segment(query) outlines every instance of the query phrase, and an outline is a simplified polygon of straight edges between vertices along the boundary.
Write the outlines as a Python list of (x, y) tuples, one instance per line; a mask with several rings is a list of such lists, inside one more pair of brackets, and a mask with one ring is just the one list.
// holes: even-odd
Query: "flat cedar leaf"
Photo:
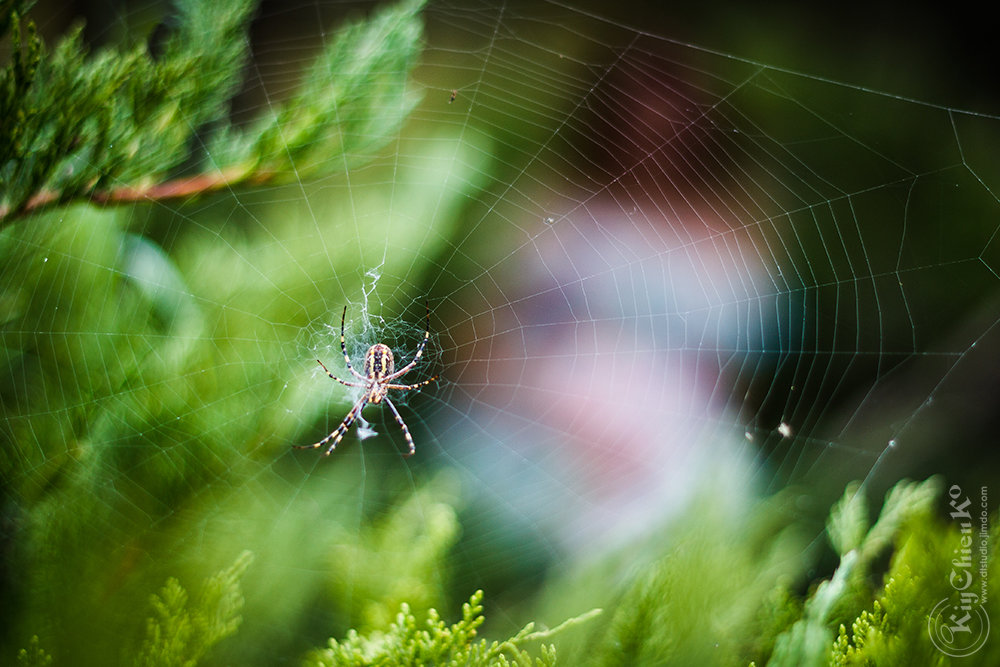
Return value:
[(862, 543), (869, 527), (868, 506), (864, 495), (858, 483), (851, 483), (846, 488), (842, 497), (832, 508), (826, 527), (830, 541), (838, 555), (842, 557), (850, 551), (858, 548)]
[(906, 521), (912, 517), (930, 512), (935, 499), (939, 497), (941, 484), (940, 478), (932, 477), (922, 482), (901, 481), (889, 490), (879, 517), (866, 536), (863, 547), (864, 557), (868, 559), (872, 558), (889, 546), (894, 537)]

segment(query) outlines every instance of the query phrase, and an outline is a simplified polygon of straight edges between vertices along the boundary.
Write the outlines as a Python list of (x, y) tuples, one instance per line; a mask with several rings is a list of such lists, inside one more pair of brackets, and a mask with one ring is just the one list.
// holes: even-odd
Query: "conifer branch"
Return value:
[[(247, 33), (254, 0), (177, 0), (173, 29), (160, 56), (154, 59), (145, 47), (88, 53), (77, 28), (49, 53), (25, 16), (26, 0), (6, 0), (0, 4), (0, 38), (10, 38), (11, 61), (0, 69), (0, 228), (19, 218), (56, 206), (85, 201), (99, 205), (189, 198), (234, 187), (318, 177), (366, 159), (394, 135), (418, 99), (408, 84), (423, 38), (418, 14), (425, 0), (406, 0), (363, 21), (344, 26), (307, 70), (299, 91), (283, 104), (271, 105), (261, 118), (244, 128), (233, 127), (226, 118), (228, 102), (238, 90), (249, 54)], [(193, 145), (201, 145), (200, 163), (182, 170), (191, 161)]]

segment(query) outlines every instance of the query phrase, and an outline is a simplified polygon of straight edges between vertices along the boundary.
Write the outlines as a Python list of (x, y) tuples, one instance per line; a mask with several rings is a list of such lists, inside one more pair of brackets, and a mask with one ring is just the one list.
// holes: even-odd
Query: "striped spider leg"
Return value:
[(295, 445), (299, 449), (315, 449), (324, 447), (327, 443), (331, 443), (323, 453), (327, 455), (331, 454), (366, 405), (385, 402), (389, 407), (401, 429), (408, 446), (407, 456), (415, 454), (415, 446), (408, 428), (388, 394), (389, 390), (408, 391), (423, 387), (439, 379), (439, 375), (435, 375), (427, 380), (413, 384), (399, 384), (393, 382), (414, 368), (422, 355), (430, 334), (430, 317), (429, 304), (425, 303), (426, 309), (426, 326), (425, 333), (412, 360), (398, 371), (394, 370), (394, 357), (390, 347), (381, 343), (373, 344), (366, 352), (361, 373), (354, 369), (346, 349), (345, 331), (346, 309), (345, 305), (342, 315), (340, 344), (346, 365), (350, 373), (360, 382), (350, 382), (333, 375), (318, 358), (317, 362), (330, 378), (346, 386), (364, 388), (364, 393), (337, 428), (323, 439), (313, 445)]

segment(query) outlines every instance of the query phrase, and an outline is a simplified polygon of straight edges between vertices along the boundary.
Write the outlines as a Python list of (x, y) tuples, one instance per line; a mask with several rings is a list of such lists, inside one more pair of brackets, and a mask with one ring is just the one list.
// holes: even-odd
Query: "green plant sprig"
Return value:
[(145, 45), (88, 53), (78, 27), (49, 52), (24, 14), (28, 7), (24, 0), (6, 0), (0, 7), (0, 38), (10, 37), (11, 61), (0, 70), (0, 226), (45, 208), (85, 200), (100, 205), (185, 198), (225, 189), (310, 178), (340, 170), (359, 159), (364, 159), (393, 136), (419, 98), (407, 85), (422, 43), (422, 24), (417, 16), (425, 0), (409, 0), (385, 9), (369, 20), (345, 25), (308, 69), (297, 92), (245, 128), (235, 128), (227, 118), (228, 101), (238, 92), (249, 56), (247, 30), (256, 4), (251, 0), (179, 0), (162, 55), (154, 57)]

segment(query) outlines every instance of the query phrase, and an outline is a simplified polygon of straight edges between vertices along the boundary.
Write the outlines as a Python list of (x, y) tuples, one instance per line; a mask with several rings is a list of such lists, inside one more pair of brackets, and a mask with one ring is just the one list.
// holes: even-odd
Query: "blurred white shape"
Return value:
[(471, 442), (493, 442), (462, 457), (484, 491), (546, 529), (546, 535), (570, 549), (608, 547), (636, 537), (688, 506), (696, 494), (715, 489), (722, 502), (745, 503), (750, 472), (744, 429), (727, 412), (731, 392), (720, 386), (727, 355), (755, 333), (762, 336), (761, 311), (746, 307), (747, 290), (752, 290), (751, 261), (734, 261), (733, 250), (711, 238), (700, 218), (685, 239), (679, 238), (675, 223), (630, 217), (618, 205), (594, 206), (545, 229), (509, 258), (510, 283), (504, 282), (508, 303), (495, 306), (473, 323), (486, 353), (473, 361), (461, 383), (473, 394), (472, 418), (481, 432), (470, 436)]

